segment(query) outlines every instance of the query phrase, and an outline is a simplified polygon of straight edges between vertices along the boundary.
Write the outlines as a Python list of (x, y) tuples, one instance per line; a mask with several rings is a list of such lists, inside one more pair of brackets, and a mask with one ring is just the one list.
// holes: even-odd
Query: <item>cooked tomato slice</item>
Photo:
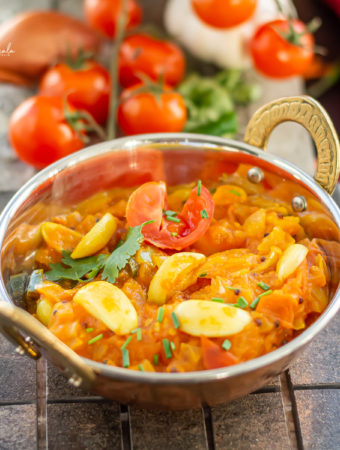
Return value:
[(180, 250), (196, 242), (207, 230), (213, 217), (214, 209), (214, 203), (211, 195), (208, 189), (202, 185), (193, 188), (181, 212), (177, 214), (172, 212), (167, 215), (167, 199), (166, 184), (163, 182), (149, 182), (144, 184), (132, 193), (129, 199), (127, 207), (127, 223), (132, 227), (139, 225), (146, 221), (153, 220), (153, 223), (146, 225), (143, 229), (143, 234), (146, 240), (151, 243), (160, 248), (164, 248)]
[(235, 364), (239, 361), (230, 351), (226, 351), (217, 344), (209, 339), (201, 335), (201, 342), (203, 362), (204, 368), (208, 370), (213, 369), (230, 366)]

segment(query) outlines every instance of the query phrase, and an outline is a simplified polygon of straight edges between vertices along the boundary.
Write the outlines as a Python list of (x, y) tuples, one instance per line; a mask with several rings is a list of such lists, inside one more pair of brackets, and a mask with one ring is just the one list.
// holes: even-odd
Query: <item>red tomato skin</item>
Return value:
[(257, 0), (191, 0), (192, 6), (195, 12), (201, 20), (212, 27), (222, 29), (234, 27), (248, 20), (253, 14), (257, 4)]
[[(202, 185), (200, 197), (197, 194), (197, 186), (192, 190), (190, 195), (181, 212), (176, 216), (182, 220), (180, 224), (168, 221), (163, 216), (163, 210), (167, 209), (166, 186), (164, 182), (148, 182), (141, 186), (135, 191), (131, 195), (128, 202), (126, 215), (129, 226), (133, 227), (141, 224), (149, 220), (154, 222), (143, 227), (143, 234), (146, 240), (159, 248), (181, 250), (197, 241), (208, 229), (213, 217), (214, 209), (214, 204), (209, 190)], [(205, 208), (209, 218), (201, 218), (201, 212)], [(176, 232), (179, 236), (173, 236), (170, 232)]]
[(47, 96), (54, 96), (67, 97), (69, 103), (76, 109), (88, 111), (99, 124), (105, 123), (108, 115), (110, 92), (110, 76), (108, 70), (99, 64), (93, 61), (88, 61), (85, 65), (83, 69), (75, 70), (64, 64), (59, 64), (48, 70), (44, 75), (40, 83), (39, 91), (40, 95)]
[(187, 110), (183, 99), (180, 94), (170, 91), (169, 88), (165, 88), (166, 92), (162, 93), (158, 99), (151, 92), (139, 93), (134, 94), (135, 91), (143, 86), (143, 84), (138, 84), (123, 91), (122, 96), (122, 101), (119, 107), (117, 116), (119, 126), (126, 135), (161, 132), (179, 132), (184, 128), (187, 118)]
[(122, 43), (119, 55), (119, 77), (121, 85), (126, 88), (140, 82), (140, 78), (138, 77), (138, 73), (144, 73), (150, 78), (156, 81), (162, 76), (164, 76), (164, 82), (171, 86), (175, 86), (182, 80), (185, 70), (185, 59), (182, 51), (178, 46), (170, 42), (159, 40), (145, 34), (136, 34), (126, 38)]
[[(275, 28), (284, 32), (288, 32), (288, 24), (287, 20), (275, 20), (262, 25), (256, 32), (251, 41), (250, 45), (250, 49), (253, 61), (256, 68), (265, 75), (274, 78), (283, 78), (300, 75), (304, 73), (312, 62), (314, 57), (314, 38), (312, 34), (307, 33), (301, 37), (301, 43), (303, 47), (290, 43), (277, 32)], [(299, 33), (306, 32), (306, 27), (304, 23), (298, 20), (293, 20), (294, 29)]]
[[(116, 34), (118, 20), (121, 12), (122, 0), (85, 0), (84, 5), (84, 12), (87, 19), (91, 26), (106, 37), (113, 38)], [(127, 0), (128, 18), (126, 29), (130, 29), (139, 25), (142, 20), (142, 10), (136, 0)]]
[(83, 142), (65, 120), (63, 99), (58, 97), (52, 97), (36, 96), (27, 99), (17, 107), (10, 118), (9, 131), (9, 136), (10, 142), (16, 153), (19, 159), (39, 169), (40, 169), (67, 155), (72, 153), (84, 147)]
[(201, 335), (201, 342), (203, 362), (204, 368), (207, 370), (220, 368), (225, 367), (236, 364), (238, 361), (236, 357), (230, 352), (226, 351), (221, 347), (217, 344), (211, 340)]

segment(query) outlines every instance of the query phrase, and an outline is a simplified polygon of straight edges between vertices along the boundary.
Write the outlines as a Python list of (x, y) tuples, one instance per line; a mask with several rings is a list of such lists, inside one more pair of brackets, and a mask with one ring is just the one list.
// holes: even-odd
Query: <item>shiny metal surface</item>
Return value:
[[(61, 204), (70, 201), (71, 196), (80, 192), (85, 197), (92, 191), (96, 181), (105, 186), (107, 176), (116, 176), (117, 183), (128, 183), (128, 174), (140, 173), (136, 169), (143, 167), (144, 175), (158, 180), (162, 172), (167, 182), (192, 181), (209, 162), (242, 161), (279, 174), (300, 184), (325, 206), (340, 229), (340, 211), (330, 196), (309, 176), (289, 162), (247, 144), (213, 137), (181, 133), (145, 135), (119, 139), (90, 147), (55, 163), (32, 178), (11, 200), (0, 217), (0, 249), (8, 232), (24, 218), (31, 217), (27, 212), (42, 199), (53, 199)], [(30, 336), (40, 352), (55, 364), (69, 378), (76, 380), (82, 379), (83, 385), (97, 394), (126, 403), (136, 404), (143, 407), (181, 409), (207, 404), (211, 405), (231, 400), (261, 387), (273, 377), (286, 369), (291, 361), (332, 318), (340, 308), (340, 293), (338, 288), (326, 311), (306, 330), (292, 341), (271, 353), (235, 366), (206, 371), (183, 373), (156, 373), (138, 372), (102, 364), (80, 357), (55, 338), (44, 326), (26, 312), (14, 308), (5, 287), (5, 280), (3, 274), (0, 283), (0, 297), (5, 302), (0, 302), (0, 329), (8, 335), (8, 331), (19, 332), (24, 336)], [(129, 173), (120, 174), (123, 166)], [(158, 167), (161, 155), (162, 167)], [(103, 168), (103, 172), (98, 171), (99, 166)]]

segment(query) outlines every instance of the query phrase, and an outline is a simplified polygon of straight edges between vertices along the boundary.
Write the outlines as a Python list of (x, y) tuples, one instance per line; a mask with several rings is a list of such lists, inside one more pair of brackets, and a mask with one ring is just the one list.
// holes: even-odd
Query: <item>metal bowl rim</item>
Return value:
[[(266, 161), (289, 173), (306, 186), (325, 204), (331, 213), (338, 227), (340, 228), (340, 210), (332, 198), (316, 183), (314, 179), (292, 163), (282, 158), (240, 141), (190, 133), (156, 133), (154, 134), (143, 134), (130, 137), (126, 137), (100, 143), (86, 148), (70, 155), (52, 164), (39, 172), (23, 185), (8, 203), (0, 216), (0, 249), (8, 224), (18, 209), (34, 190), (47, 180), (60, 172), (81, 162), (106, 153), (130, 150), (134, 150), (139, 146), (166, 144), (194, 147), (203, 151), (215, 149), (247, 153)], [(322, 330), (335, 315), (340, 308), (340, 288), (339, 286), (331, 302), (321, 316), (307, 329), (287, 344), (269, 353), (254, 359), (227, 368), (181, 373), (139, 372), (95, 362), (86, 358), (81, 358), (96, 372), (111, 378), (142, 383), (159, 384), (195, 384), (233, 377), (260, 369), (287, 357), (296, 352), (310, 342), (313, 337)], [(12, 303), (7, 293), (1, 275), (0, 284), (0, 295), (3, 300)]]

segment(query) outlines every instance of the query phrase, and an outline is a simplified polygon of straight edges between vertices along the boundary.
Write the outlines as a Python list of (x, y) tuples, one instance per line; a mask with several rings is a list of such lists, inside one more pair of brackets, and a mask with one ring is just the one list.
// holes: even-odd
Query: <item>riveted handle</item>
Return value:
[(0, 331), (12, 342), (18, 346), (17, 349), (18, 353), (27, 355), (35, 359), (40, 358), (40, 350), (66, 375), (71, 383), (75, 385), (90, 388), (95, 378), (95, 373), (78, 355), (55, 336), (43, 325), (29, 313), (11, 304), (0, 301)]
[(316, 145), (318, 158), (315, 179), (329, 194), (332, 194), (338, 181), (340, 169), (340, 148), (338, 136), (330, 118), (325, 110), (317, 101), (310, 97), (306, 96), (301, 96), (297, 97), (287, 97), (279, 99), (265, 105), (255, 112), (250, 121), (247, 127), (244, 140), (248, 144), (261, 148), (265, 151), (271, 131), (279, 124), (286, 121), (293, 121), (298, 123), (305, 127), (311, 134)]

